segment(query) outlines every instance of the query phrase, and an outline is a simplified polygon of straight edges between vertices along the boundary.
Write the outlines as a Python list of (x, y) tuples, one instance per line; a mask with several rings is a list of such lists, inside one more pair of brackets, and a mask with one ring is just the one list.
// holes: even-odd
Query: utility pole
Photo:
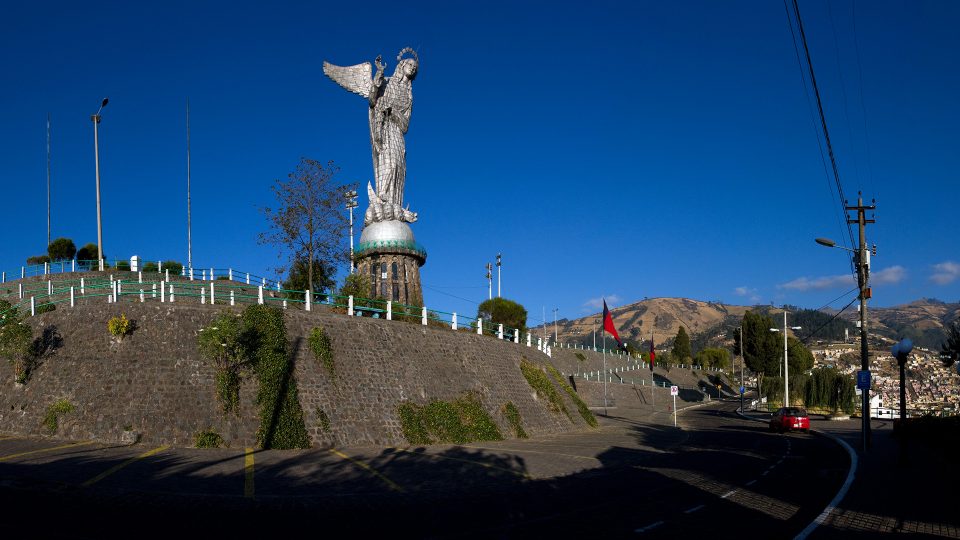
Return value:
[(498, 253), (496, 257), (496, 262), (498, 278), (498, 298), (502, 297), (501, 296), (501, 257), (502, 259), (501, 253)]
[(492, 299), (492, 265), (489, 263), (487, 263), (485, 269), (486, 267), (486, 278), (488, 281), (488, 300)]
[(47, 125), (47, 246), (49, 247), (51, 240), (51, 220), (50, 216), (51, 210), (51, 206), (50, 202), (51, 198), (51, 137), (50, 133), (51, 127), (51, 116), (48, 112)]
[(189, 98), (186, 99), (186, 131), (187, 153), (187, 223), (188, 245), (188, 269), (192, 271), (192, 247), (191, 214), (191, 173), (190, 150), (190, 117)]
[(559, 342), (558, 337), (557, 315), (557, 313), (559, 308), (554, 308), (553, 310), (555, 317), (555, 337), (554, 342), (557, 343)]
[(349, 190), (344, 193), (345, 205), (349, 212), (349, 216), (350, 252), (350, 272), (351, 274), (355, 273), (354, 252), (354, 239), (353, 216), (353, 210), (358, 206), (357, 199), (357, 192), (354, 190)]
[(743, 338), (742, 331), (743, 327), (741, 323), (740, 330), (740, 356), (741, 360), (740, 381), (740, 402), (741, 400), (740, 408), (741, 414), (743, 411), (744, 389), (744, 373), (743, 375), (744, 365), (745, 361), (743, 353)]
[[(875, 210), (875, 204), (868, 206), (863, 205), (862, 193), (858, 193), (857, 206), (845, 206), (845, 211), (857, 211), (857, 219), (847, 219), (848, 224), (857, 223), (859, 230), (859, 245), (856, 257), (856, 264), (858, 279), (860, 306), (861, 362), (861, 370), (869, 372), (868, 342), (867, 319), (867, 300), (872, 297), (872, 292), (869, 286), (869, 267), (870, 263), (865, 234), (865, 225), (875, 223), (875, 219), (866, 219), (866, 210)], [(869, 398), (869, 388), (861, 389), (862, 395), (862, 449), (865, 453), (870, 445), (871, 438)]]

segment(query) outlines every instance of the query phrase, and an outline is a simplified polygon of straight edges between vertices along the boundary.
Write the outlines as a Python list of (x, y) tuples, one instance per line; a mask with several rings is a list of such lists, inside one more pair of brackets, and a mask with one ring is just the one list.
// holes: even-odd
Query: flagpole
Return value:
[[(654, 358), (655, 357), (651, 356), (650, 361), (651, 381), (652, 403), (655, 409), (655, 392), (654, 365)], [(654, 335), (653, 329), (651, 329), (651, 353), (656, 354), (653, 353), (654, 349), (653, 341)]]
[(605, 416), (608, 416), (607, 405), (608, 407), (607, 392), (607, 383), (606, 360), (606, 336), (605, 329), (602, 329), (603, 343), (603, 371), (604, 393), (604, 406)]

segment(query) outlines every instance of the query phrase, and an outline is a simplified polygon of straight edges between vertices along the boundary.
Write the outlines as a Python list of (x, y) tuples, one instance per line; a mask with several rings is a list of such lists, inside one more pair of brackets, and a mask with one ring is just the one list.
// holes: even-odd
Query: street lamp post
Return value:
[(94, 126), (95, 160), (96, 190), (97, 222), (98, 263), (99, 270), (103, 272), (104, 268), (102, 232), (100, 185), (100, 171), (99, 158), (98, 135), (98, 126), (101, 120), (100, 112), (108, 103), (108, 98), (104, 98), (96, 114), (91, 116)]
[[(783, 329), (784, 345), (784, 358), (782, 374), (784, 381), (784, 396), (783, 407), (789, 407), (789, 370), (788, 357), (787, 314), (786, 308), (784, 308), (784, 325)], [(802, 326), (789, 327), (793, 330), (800, 330)], [(771, 328), (770, 330), (774, 332), (779, 332), (781, 329)]]
[(354, 190), (350, 190), (344, 193), (345, 205), (349, 212), (350, 240), (350, 272), (351, 274), (355, 273), (354, 254), (354, 241), (353, 218), (353, 209), (358, 206), (357, 199), (357, 192)]
[(497, 274), (498, 280), (498, 298), (501, 297), (501, 260), (502, 256), (499, 252), (496, 257)]

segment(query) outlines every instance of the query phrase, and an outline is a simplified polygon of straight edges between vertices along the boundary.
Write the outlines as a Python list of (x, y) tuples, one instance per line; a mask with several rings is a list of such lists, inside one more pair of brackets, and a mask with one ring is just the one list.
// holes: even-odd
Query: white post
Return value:
[(386, 319), (388, 320), (392, 320), (392, 301), (387, 300), (387, 304)]
[(206, 304), (206, 299), (205, 288), (201, 288), (201, 304)]
[(206, 280), (206, 269), (202, 269), (201, 272), (201, 280)]
[(76, 263), (75, 259), (73, 260), (71, 260), (71, 272), (75, 272), (75, 263)]
[(157, 289), (157, 285), (155, 282), (152, 286), (152, 289), (151, 298), (156, 298)]
[(2, 278), (0, 278), (0, 283), (5, 283), (5, 272), (2, 272)]
[(81, 296), (85, 295), (85, 280), (82, 276), (80, 282), (80, 290)]
[(676, 396), (674, 393), (673, 398), (673, 402), (674, 422), (674, 427), (676, 427), (677, 421), (676, 399)]
[(527, 335), (526, 345), (527, 347), (531, 347), (532, 346), (531, 339), (531, 335), (529, 332)]
[(215, 297), (214, 284), (212, 281), (210, 284), (210, 304), (213, 305), (215, 304)]
[(48, 262), (44, 262), (44, 275), (50, 274), (49, 273), (49, 264)]
[(173, 284), (171, 283), (169, 287), (169, 300), (171, 303), (175, 302), (175, 293)]
[(538, 338), (537, 343), (537, 347), (538, 351), (543, 351), (543, 347), (542, 338)]
[(246, 273), (246, 284), (250, 285), (250, 274), (248, 273)]
[(230, 305), (234, 307), (235, 303), (234, 291), (231, 290), (230, 293)]
[(163, 272), (162, 261), (158, 261), (157, 266), (158, 264), (158, 273)]
[(264, 304), (264, 300), (263, 287), (261, 284), (259, 287), (258, 285), (258, 304)]
[(265, 278), (261, 278), (262, 280), (262, 286), (266, 287), (266, 280)]
[(194, 271), (192, 267), (189, 270), (189, 280), (192, 281), (194, 280)]
[(426, 326), (427, 324), (427, 311), (426, 306), (422, 307), (422, 325)]
[(30, 302), (31, 316), (35, 316), (35, 300), (33, 296), (30, 297)]
[(519, 339), (520, 333), (519, 329), (515, 329), (514, 336), (514, 343), (519, 344)]
[(503, 335), (504, 333), (503, 329), (503, 325), (501, 322), (498, 326), (498, 339), (503, 339)]
[(482, 318), (478, 318), (477, 321), (477, 333), (478, 335), (482, 335)]
[(455, 311), (452, 316), (452, 324), (451, 326), (453, 330), (457, 330), (458, 329), (457, 322), (457, 315)]
[(229, 270), (228, 268), (228, 277), (229, 281), (233, 281), (233, 272), (231, 267)]
[(161, 303), (165, 303), (166, 299), (166, 284), (165, 282), (161, 282), (160, 287), (160, 299)]
[(75, 291), (73, 286), (71, 286), (70, 289), (70, 308), (75, 307)]
[(276, 286), (276, 290), (279, 291), (281, 290), (281, 284), (278, 279)]
[(140, 300), (142, 304), (145, 300), (144, 289), (141, 288), (140, 291)]
[(23, 299), (23, 287), (22, 283), (19, 283), (18, 286), (19, 299)]
[(143, 284), (142, 271), (138, 271), (138, 283)]
[(282, 306), (285, 311), (287, 308), (287, 301), (285, 298), (282, 302)]
[(48, 295), (52, 295), (53, 291), (52, 290), (52, 281), (50, 280), (48, 280)]
[(312, 296), (309, 290), (305, 292), (305, 310), (307, 311), (311, 311), (311, 296)]
[(21, 279), (25, 278), (25, 267), (22, 266), (21, 269)]
[(353, 316), (354, 314), (354, 299), (353, 295), (349, 295), (348, 298), (348, 308), (347, 312), (348, 316)]
[(165, 272), (165, 281), (168, 282), (170, 281), (169, 273), (169, 269), (166, 269)]
[(210, 270), (210, 280), (214, 280), (215, 278), (214, 274), (214, 270), (212, 267)]

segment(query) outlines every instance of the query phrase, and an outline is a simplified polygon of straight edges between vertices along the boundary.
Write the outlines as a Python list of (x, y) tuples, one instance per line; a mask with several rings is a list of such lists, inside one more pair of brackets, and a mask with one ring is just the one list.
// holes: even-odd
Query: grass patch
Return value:
[(409, 402), (402, 403), (398, 408), (403, 436), (412, 444), (448, 443), (463, 444), (474, 441), (502, 440), (503, 437), (499, 429), (485, 409), (476, 394), (468, 393), (453, 401), (435, 400), (424, 406)]
[(516, 438), (525, 439), (529, 437), (523, 428), (521, 417), (519, 411), (512, 402), (507, 402), (501, 409), (501, 411), (511, 428)]
[(560, 395), (547, 376), (539, 366), (529, 361), (525, 358), (522, 358), (520, 364), (521, 371), (528, 383), (535, 391), (538, 397), (545, 400), (549, 409), (554, 412), (563, 412), (568, 418), (572, 420), (569, 412), (565, 406)]
[(66, 414), (73, 412), (75, 409), (74, 405), (65, 399), (60, 399), (48, 407), (45, 415), (42, 421), (42, 424), (49, 432), (54, 433), (58, 430), (60, 417)]
[(323, 409), (318, 407), (315, 409), (315, 413), (317, 420), (317, 425), (320, 429), (322, 433), (329, 433), (331, 430), (331, 426), (329, 417)]
[(547, 366), (547, 369), (551, 375), (575, 403), (582, 418), (592, 427), (597, 427), (598, 423), (595, 417), (573, 388), (565, 381), (561, 373), (552, 366)]
[(327, 371), (332, 378), (335, 373), (335, 364), (333, 356), (331, 340), (322, 327), (315, 327), (310, 332), (308, 339), (310, 347), (313, 352), (316, 359)]
[(208, 429), (197, 432), (194, 437), (195, 448), (218, 448), (223, 445), (223, 438), (216, 432), (211, 429)]
[(586, 361), (586, 358), (584, 354), (576, 351), (575, 356), (579, 361), (584, 362)]

